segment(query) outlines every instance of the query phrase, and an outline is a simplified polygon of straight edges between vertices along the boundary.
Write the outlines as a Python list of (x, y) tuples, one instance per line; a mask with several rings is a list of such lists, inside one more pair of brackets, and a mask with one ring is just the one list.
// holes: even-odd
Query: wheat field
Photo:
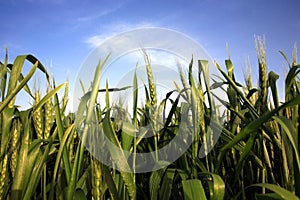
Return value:
[[(114, 122), (111, 116), (123, 112), (127, 108), (111, 109), (109, 98), (110, 89), (108, 84), (104, 91), (99, 92), (100, 72), (107, 59), (100, 62), (96, 69), (93, 84), (81, 101), (78, 113), (66, 113), (68, 101), (68, 82), (57, 85), (41, 62), (32, 55), (18, 55), (12, 64), (8, 62), (7, 51), (4, 60), (0, 64), (0, 89), (1, 95), (0, 114), (0, 199), (150, 199), (187, 199), (299, 199), (300, 195), (299, 117), (300, 93), (300, 85), (299, 78), (300, 66), (297, 62), (297, 48), (290, 60), (281, 52), (288, 65), (288, 72), (284, 78), (285, 82), (284, 99), (280, 101), (277, 87), (279, 75), (267, 69), (264, 43), (257, 38), (256, 47), (258, 62), (258, 86), (253, 88), (251, 73), (245, 74), (245, 83), (238, 82), (235, 78), (235, 68), (230, 59), (225, 60), (225, 66), (214, 63), (222, 76), (211, 83), (205, 84), (209, 78), (203, 69), (201, 74), (194, 76), (191, 65), (197, 61), (201, 70), (208, 66), (205, 60), (191, 59), (187, 77), (179, 67), (180, 80), (176, 82), (177, 90), (178, 98), (173, 99), (168, 94), (161, 102), (157, 101), (157, 93), (150, 62), (145, 58), (148, 81), (143, 90), (137, 87), (136, 75), (132, 81), (133, 95), (133, 115), (122, 126)], [(170, 142), (179, 131), (180, 112), (188, 108), (193, 110), (188, 122), (192, 128), (183, 129), (194, 137), (194, 141), (181, 157), (166, 167), (147, 173), (124, 172), (103, 164), (86, 149), (84, 142), (89, 136), (91, 128), (103, 131), (113, 144), (123, 150), (133, 153), (146, 152), (154, 152)], [(32, 89), (28, 83), (37, 71), (43, 73), (47, 86), (47, 93)], [(142, 139), (133, 136), (127, 127), (136, 126), (152, 126), (148, 131), (156, 133), (154, 137)], [(21, 90), (32, 98), (32, 106), (24, 111), (14, 103)], [(110, 154), (125, 167), (136, 158), (128, 159), (124, 153), (116, 154), (111, 150)], [(198, 156), (201, 145), (206, 152), (208, 139), (217, 144), (203, 159)], [(166, 102), (172, 102), (171, 108), (164, 115), (166, 119), (164, 124), (158, 124), (156, 119), (160, 117)], [(217, 98), (227, 109), (223, 112), (213, 116), (217, 109), (210, 98)], [(227, 101), (214, 94), (215, 89), (221, 89), (227, 94)], [(138, 93), (145, 93), (145, 102), (138, 108)], [(23, 74), (24, 62), (33, 64), (28, 73)], [(100, 105), (96, 98), (102, 94), (106, 99), (106, 105)], [(213, 131), (221, 132), (219, 140), (208, 136)], [(143, 129), (135, 131), (142, 135)], [(60, 98), (58, 92), (65, 93)], [(179, 98), (183, 99), (185, 103), (180, 103)], [(153, 153), (153, 159), (158, 157)], [(221, 121), (224, 125), (219, 127)], [(119, 90), (127, 90), (126, 87)]]

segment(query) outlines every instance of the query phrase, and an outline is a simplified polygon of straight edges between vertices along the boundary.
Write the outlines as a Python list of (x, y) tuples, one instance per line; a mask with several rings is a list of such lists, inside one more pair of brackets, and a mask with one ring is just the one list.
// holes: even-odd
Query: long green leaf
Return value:
[(191, 179), (189, 180), (183, 180), (182, 182), (184, 197), (185, 200), (205, 200), (208, 198), (206, 198), (204, 189), (200, 180), (196, 179)]
[(256, 119), (250, 123), (240, 131), (240, 133), (234, 137), (232, 141), (224, 146), (222, 149), (223, 150), (233, 147), (234, 145), (242, 140), (258, 129), (261, 125), (271, 119), (272, 115), (273, 116), (281, 110), (288, 107), (296, 105), (298, 105), (300, 101), (300, 95), (297, 95), (295, 98), (289, 101), (277, 108), (271, 111), (266, 113), (262, 116)]
[(0, 112), (2, 112), (4, 108), (8, 105), (13, 98), (15, 98), (16, 94), (20, 91), (33, 75), (37, 67), (38, 63), (36, 62), (35, 64), (28, 73), (22, 81), (16, 86), (14, 85), (15, 86), (8, 91), (10, 91), (2, 103), (1, 102), (0, 108)]
[(175, 170), (173, 169), (168, 169), (165, 173), (165, 174), (163, 178), (161, 188), (159, 192), (159, 194), (160, 198), (158, 199), (163, 199), (167, 200), (171, 198), (170, 197), (172, 192), (173, 183), (174, 179), (173, 181), (175, 174)]
[(30, 114), (31, 110), (25, 110), (27, 111), (22, 111), (20, 114), (21, 121), (23, 125), (24, 129), (24, 133), (21, 144), (20, 153), (18, 157), (16, 170), (15, 173), (15, 177), (19, 177), (14, 179), (13, 180), (13, 181), (11, 189), (11, 199), (22, 199), (22, 194), (24, 191), (24, 186), (31, 175), (27, 173), (27, 167), (23, 167), (28, 165), (28, 157), (29, 141), (30, 127), (30, 123), (29, 118), (30, 120)]
[(295, 200), (299, 200), (299, 198), (295, 195), (289, 191), (277, 185), (265, 183), (266, 184), (253, 184), (248, 187), (248, 188), (251, 187), (263, 187), (268, 189), (274, 192), (279, 195), (282, 199)]
[(157, 200), (158, 196), (158, 192), (160, 187), (160, 183), (164, 173), (165, 173), (166, 168), (162, 168), (158, 170), (152, 172), (150, 177), (149, 186), (151, 200)]
[(293, 126), (292, 121), (287, 119), (286, 117), (280, 116), (273, 116), (273, 120), (274, 119), (280, 124), (288, 138), (290, 142), (291, 143), (294, 150), (295, 155), (297, 164), (298, 165), (298, 169), (300, 169), (300, 163), (299, 150), (297, 145), (297, 141), (295, 139), (296, 131), (294, 127)]
[(61, 161), (62, 156), (64, 148), (65, 148), (65, 143), (66, 145), (67, 140), (72, 133), (74, 133), (74, 124), (73, 124), (67, 128), (63, 137), (61, 141), (60, 140), (60, 145), (56, 158), (55, 164), (53, 170), (53, 176), (51, 185), (50, 198), (48, 199), (53, 199), (54, 187), (56, 181), (59, 165)]
[(136, 193), (135, 181), (134, 178), (133, 173), (127, 172), (131, 170), (130, 169), (123, 150), (121, 145), (117, 138), (116, 134), (112, 128), (111, 122), (110, 119), (110, 113), (108, 110), (103, 120), (103, 130), (105, 135), (107, 136), (114, 146), (118, 148), (117, 150), (109, 145), (108, 146), (112, 160), (117, 164), (119, 168), (128, 171), (126, 172), (120, 172), (129, 194), (132, 199), (135, 199)]

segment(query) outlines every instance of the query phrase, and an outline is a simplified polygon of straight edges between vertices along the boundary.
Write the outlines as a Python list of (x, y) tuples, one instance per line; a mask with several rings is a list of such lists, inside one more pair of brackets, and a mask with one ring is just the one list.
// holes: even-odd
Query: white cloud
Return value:
[(121, 22), (115, 22), (110, 24), (104, 25), (101, 29), (101, 33), (90, 37), (85, 40), (84, 42), (87, 43), (90, 47), (95, 48), (97, 47), (101, 44), (107, 39), (112, 37), (123, 32), (128, 31), (134, 29), (145, 27), (152, 27), (157, 26), (157, 24), (149, 22), (142, 22), (134, 24), (135, 23)]

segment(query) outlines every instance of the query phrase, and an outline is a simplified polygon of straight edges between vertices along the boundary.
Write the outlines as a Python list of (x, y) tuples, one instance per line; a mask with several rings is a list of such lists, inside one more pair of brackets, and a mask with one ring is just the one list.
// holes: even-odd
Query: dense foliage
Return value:
[[(196, 78), (192, 71), (193, 59), (189, 67), (188, 78), (180, 67), (181, 81), (176, 83), (177, 91), (171, 91), (162, 102), (158, 102), (150, 62), (145, 54), (145, 60), (148, 76), (148, 82), (143, 91), (137, 87), (136, 75), (131, 88), (135, 91), (133, 97), (133, 115), (122, 124), (116, 123), (112, 117), (117, 112), (122, 114), (127, 109), (120, 106), (112, 111), (109, 99), (109, 86), (99, 92), (100, 72), (106, 60), (100, 63), (96, 70), (92, 86), (81, 100), (79, 112), (66, 114), (66, 108), (68, 100), (68, 82), (56, 86), (43, 65), (32, 55), (17, 56), (12, 64), (8, 63), (7, 54), (0, 66), (0, 92), (1, 96), (0, 111), (0, 199), (190, 199), (298, 199), (300, 192), (299, 120), (300, 84), (298, 75), (300, 68), (296, 60), (296, 48), (291, 62), (281, 53), (288, 63), (289, 70), (285, 78), (285, 99), (281, 103), (278, 97), (277, 83), (278, 75), (274, 72), (267, 72), (264, 44), (258, 39), (257, 45), (259, 77), (257, 89), (252, 85), (251, 74), (245, 74), (245, 85), (235, 80), (233, 64), (230, 59), (225, 61), (226, 71), (214, 63), (222, 75), (212, 83), (208, 83), (207, 61), (199, 60), (199, 74)], [(135, 152), (150, 152), (166, 145), (177, 134), (180, 121), (180, 112), (185, 109), (193, 110), (189, 119), (190, 127), (183, 130), (194, 136), (194, 141), (186, 152), (178, 159), (167, 167), (152, 172), (142, 173), (133, 173), (118, 171), (103, 164), (93, 157), (85, 147), (78, 133), (83, 130), (83, 141), (89, 129), (96, 128), (104, 132), (111, 142), (125, 151)], [(46, 94), (42, 95), (40, 91), (32, 91), (28, 84), (37, 69), (44, 73), (48, 85)], [(32, 97), (32, 107), (23, 111), (14, 103), (21, 89)], [(209, 99), (218, 97), (213, 95), (217, 88), (224, 90), (228, 97), (219, 100), (227, 109), (215, 116), (219, 108)], [(131, 136), (137, 133), (142, 134), (143, 129), (129, 128), (147, 126), (156, 133), (154, 137), (141, 139)], [(207, 144), (208, 139), (217, 143), (207, 156), (200, 158), (198, 154), (200, 147)], [(114, 154), (110, 152), (114, 159), (126, 166), (130, 160), (123, 154)], [(144, 92), (146, 97), (142, 107), (137, 106), (138, 92)], [(22, 73), (25, 61), (34, 64), (27, 74)], [(97, 95), (106, 95), (106, 105), (99, 106)], [(156, 125), (156, 118), (162, 117), (161, 112), (166, 117), (165, 124)], [(173, 103), (167, 114), (163, 108), (167, 101)], [(222, 132), (219, 139), (211, 137), (213, 130)], [(60, 99), (57, 93), (64, 89), (64, 96)], [(181, 94), (173, 100), (170, 93)], [(224, 126), (219, 126), (221, 121)], [(126, 87), (120, 90), (130, 89)], [(92, 123), (95, 119), (98, 123)]]

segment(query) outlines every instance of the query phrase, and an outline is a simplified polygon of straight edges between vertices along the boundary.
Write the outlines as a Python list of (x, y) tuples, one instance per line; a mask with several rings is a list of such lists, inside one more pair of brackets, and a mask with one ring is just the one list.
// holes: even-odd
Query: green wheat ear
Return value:
[(157, 99), (156, 86), (154, 82), (153, 74), (152, 71), (151, 66), (151, 62), (148, 54), (144, 51), (144, 58), (146, 66), (148, 80), (149, 88), (150, 92), (151, 104), (155, 109), (157, 104)]
[(5, 191), (5, 186), (7, 179), (7, 170), (8, 158), (8, 154), (5, 154), (4, 158), (3, 158), (1, 171), (0, 176), (1, 174), (0, 179), (0, 198), (1, 200), (4, 192), (5, 192), (4, 189)]
[(258, 56), (259, 72), (259, 90), (260, 88), (259, 95), (259, 99), (260, 113), (262, 114), (266, 112), (268, 108), (267, 107), (268, 102), (267, 101), (267, 72), (266, 55), (265, 48), (266, 50), (266, 45), (265, 38), (258, 37), (255, 39), (257, 58)]
[[(37, 134), (37, 138), (39, 139), (43, 139), (43, 127), (42, 123), (43, 125), (42, 116), (42, 110), (43, 109), (39, 108), (35, 110), (33, 114), (33, 118), (35, 129)], [(37, 105), (40, 101), (40, 93), (41, 92), (37, 91), (35, 93), (35, 100), (34, 104)]]
[(296, 66), (297, 64), (297, 46), (295, 43), (294, 46), (292, 58), (292, 66)]
[(17, 164), (18, 155), (19, 151), (20, 134), (21, 128), (21, 124), (19, 120), (15, 120), (13, 121), (12, 130), (11, 149), (12, 153), (11, 158), (11, 165), (12, 177), (14, 177), (15, 171)]
[[(50, 136), (51, 126), (52, 128), (53, 122), (53, 114), (54, 110), (52, 106), (53, 106), (52, 98), (49, 98), (46, 102), (44, 106), (44, 112), (45, 122), (44, 135), (45, 139), (48, 139)], [(48, 93), (51, 89), (49, 85), (47, 91)]]
[(104, 191), (101, 191), (101, 190), (103, 187), (103, 176), (101, 166), (101, 162), (96, 159), (92, 157), (91, 156), (92, 174), (92, 193), (93, 199), (101, 199), (103, 195)]

